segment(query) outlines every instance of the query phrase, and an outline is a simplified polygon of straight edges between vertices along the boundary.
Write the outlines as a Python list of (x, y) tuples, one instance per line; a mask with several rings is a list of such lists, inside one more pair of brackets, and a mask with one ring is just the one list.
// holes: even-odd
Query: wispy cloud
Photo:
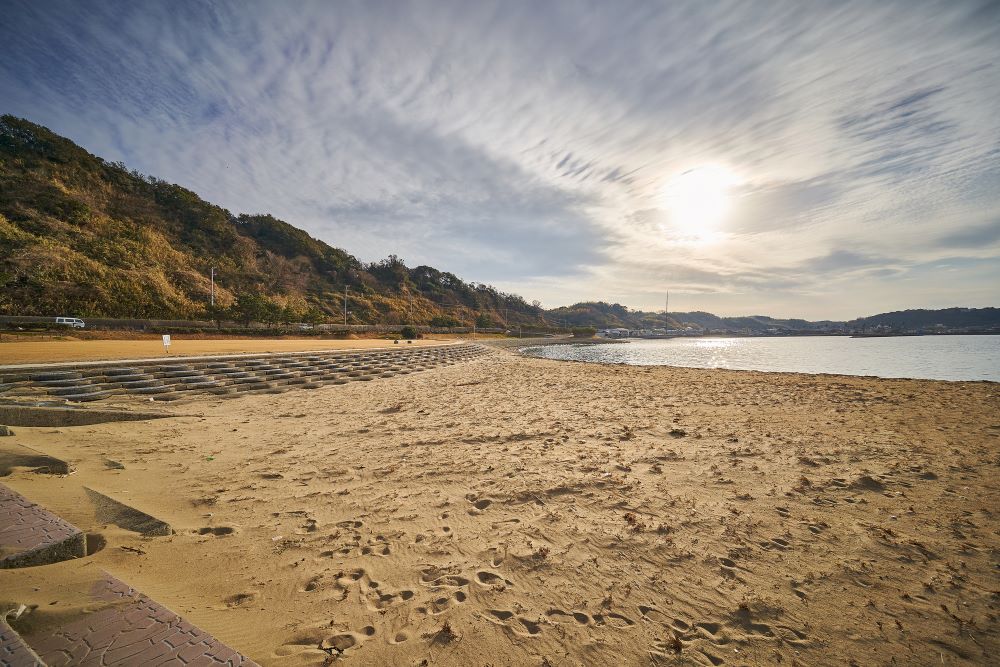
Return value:
[[(5, 2), (0, 70), (1, 109), (43, 123), (96, 153), (184, 185), (235, 211), (268, 211), (368, 260), (393, 253), (555, 304), (596, 296), (652, 309), (668, 285), (677, 307), (841, 318), (896, 307), (996, 304), (1000, 291), (986, 267), (1000, 258), (995, 222), (1000, 216), (1000, 85), (1000, 15), (994, 2), (797, 3), (505, 2), (202, 3), (198, 2), (91, 3), (35, 1)], [(725, 164), (743, 179), (718, 240), (694, 246), (679, 239), (661, 196), (665, 183), (678, 173), (703, 164)], [(948, 260), (949, 271), (928, 268)]]

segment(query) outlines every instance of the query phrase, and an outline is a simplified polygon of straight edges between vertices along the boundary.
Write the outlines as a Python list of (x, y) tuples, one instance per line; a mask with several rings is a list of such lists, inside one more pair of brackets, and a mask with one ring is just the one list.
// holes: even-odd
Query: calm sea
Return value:
[(525, 349), (527, 354), (550, 359), (633, 365), (665, 365), (702, 368), (719, 368), (781, 372), (823, 373), (894, 378), (911, 378), (949, 380), (983, 380), (1000, 381), (1000, 336), (956, 335), (871, 338), (854, 338), (839, 336), (738, 338), (683, 338), (659, 340), (633, 340), (623, 343), (539, 346)]

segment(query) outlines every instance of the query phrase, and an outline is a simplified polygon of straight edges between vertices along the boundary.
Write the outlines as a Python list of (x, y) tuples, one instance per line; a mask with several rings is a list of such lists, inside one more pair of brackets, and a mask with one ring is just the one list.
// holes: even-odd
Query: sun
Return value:
[(698, 240), (706, 240), (716, 235), (720, 230), (720, 226), (731, 209), (732, 201), (731, 190), (739, 183), (736, 175), (729, 169), (716, 165), (707, 165), (688, 170), (672, 178), (666, 185), (664, 193), (672, 230), (683, 238)]

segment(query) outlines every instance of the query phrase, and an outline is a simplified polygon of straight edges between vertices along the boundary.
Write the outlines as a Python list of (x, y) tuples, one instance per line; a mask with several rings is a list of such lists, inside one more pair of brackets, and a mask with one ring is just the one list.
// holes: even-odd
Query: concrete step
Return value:
[(124, 390), (114, 389), (112, 390), (107, 390), (63, 396), (61, 397), (66, 400), (74, 402), (87, 402), (99, 400), (115, 395), (123, 393)]
[(173, 391), (173, 385), (164, 385), (162, 384), (158, 386), (140, 387), (129, 389), (129, 393), (141, 395), (150, 395), (161, 394)]
[(86, 393), (90, 388), (94, 386), (92, 383), (85, 381), (81, 381), (77, 384), (64, 387), (51, 387), (47, 389), (48, 393), (52, 395), (59, 396), (76, 395), (74, 394)]
[(35, 382), (42, 382), (58, 380), (77, 379), (81, 378), (82, 374), (77, 371), (53, 371), (34, 374), (30, 376), (30, 379)]

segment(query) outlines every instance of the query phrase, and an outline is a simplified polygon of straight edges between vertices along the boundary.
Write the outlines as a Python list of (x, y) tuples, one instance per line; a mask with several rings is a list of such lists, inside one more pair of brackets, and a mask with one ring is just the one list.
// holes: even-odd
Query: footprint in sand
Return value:
[(455, 605), (464, 603), (468, 598), (467, 594), (461, 590), (453, 591), (451, 597), (439, 597), (428, 604), (429, 610), (430, 615), (438, 615), (446, 611)]
[(769, 550), (771, 549), (786, 550), (790, 548), (790, 543), (782, 538), (776, 537), (768, 541), (764, 541), (760, 543), (762, 548)]
[(595, 614), (593, 617), (594, 623), (599, 626), (608, 625), (617, 629), (624, 629), (635, 625), (635, 622), (623, 615), (616, 613), (610, 612), (606, 614)]
[(503, 627), (517, 635), (527, 637), (536, 636), (541, 634), (541, 627), (540, 623), (521, 616), (515, 616), (513, 612), (505, 610), (499, 610), (491, 609), (483, 616), (490, 622)]
[(824, 522), (820, 522), (813, 524), (808, 524), (807, 527), (809, 531), (815, 535), (819, 534), (826, 530), (830, 526)]
[(794, 646), (803, 646), (808, 645), (808, 637), (806, 633), (791, 627), (785, 626), (777, 626), (775, 634), (784, 642)]
[(423, 584), (434, 587), (439, 586), (462, 587), (467, 586), (470, 582), (470, 580), (460, 575), (455, 573), (455, 570), (450, 568), (446, 569), (435, 567), (430, 567), (422, 570), (420, 580)]
[(641, 605), (638, 608), (643, 619), (660, 623), (665, 625), (669, 625), (671, 620), (667, 615), (654, 607)]
[(319, 647), (322, 650), (333, 656), (339, 656), (352, 649), (356, 649), (367, 639), (376, 635), (376, 630), (374, 626), (369, 625), (362, 628), (357, 632), (349, 632), (339, 633), (324, 639), (320, 642)]
[(723, 626), (719, 623), (711, 622), (701, 622), (695, 624), (695, 628), (700, 631), (710, 640), (717, 641)]
[(512, 581), (508, 580), (496, 573), (484, 570), (476, 572), (476, 581), (481, 585), (488, 588), (499, 586), (505, 587), (514, 585)]
[(374, 586), (369, 585), (370, 593), (368, 597), (369, 607), (372, 611), (381, 611), (399, 603), (411, 600), (414, 596), (413, 591), (407, 590), (402, 590), (397, 593), (387, 592), (383, 592), (379, 590), (377, 582), (373, 582)]
[(566, 612), (560, 609), (551, 609), (546, 612), (546, 616), (554, 623), (567, 623), (574, 622), (581, 625), (587, 625), (591, 623), (591, 618), (585, 613), (577, 611)]
[[(473, 506), (475, 510), (482, 511), (489, 507), (493, 501), (487, 498), (480, 498), (478, 494), (472, 493), (468, 493), (465, 497)], [(477, 513), (470, 510), (470, 513)]]
[(701, 649), (700, 653), (715, 667), (717, 667), (725, 663), (724, 659), (709, 653)]
[(391, 552), (391, 549), (389, 545), (384, 543), (376, 543), (363, 546), (360, 551), (361, 555), (366, 555), (389, 556)]
[(791, 584), (792, 591), (800, 600), (804, 600), (808, 597), (806, 592), (801, 589), (802, 583), (792, 579)]

